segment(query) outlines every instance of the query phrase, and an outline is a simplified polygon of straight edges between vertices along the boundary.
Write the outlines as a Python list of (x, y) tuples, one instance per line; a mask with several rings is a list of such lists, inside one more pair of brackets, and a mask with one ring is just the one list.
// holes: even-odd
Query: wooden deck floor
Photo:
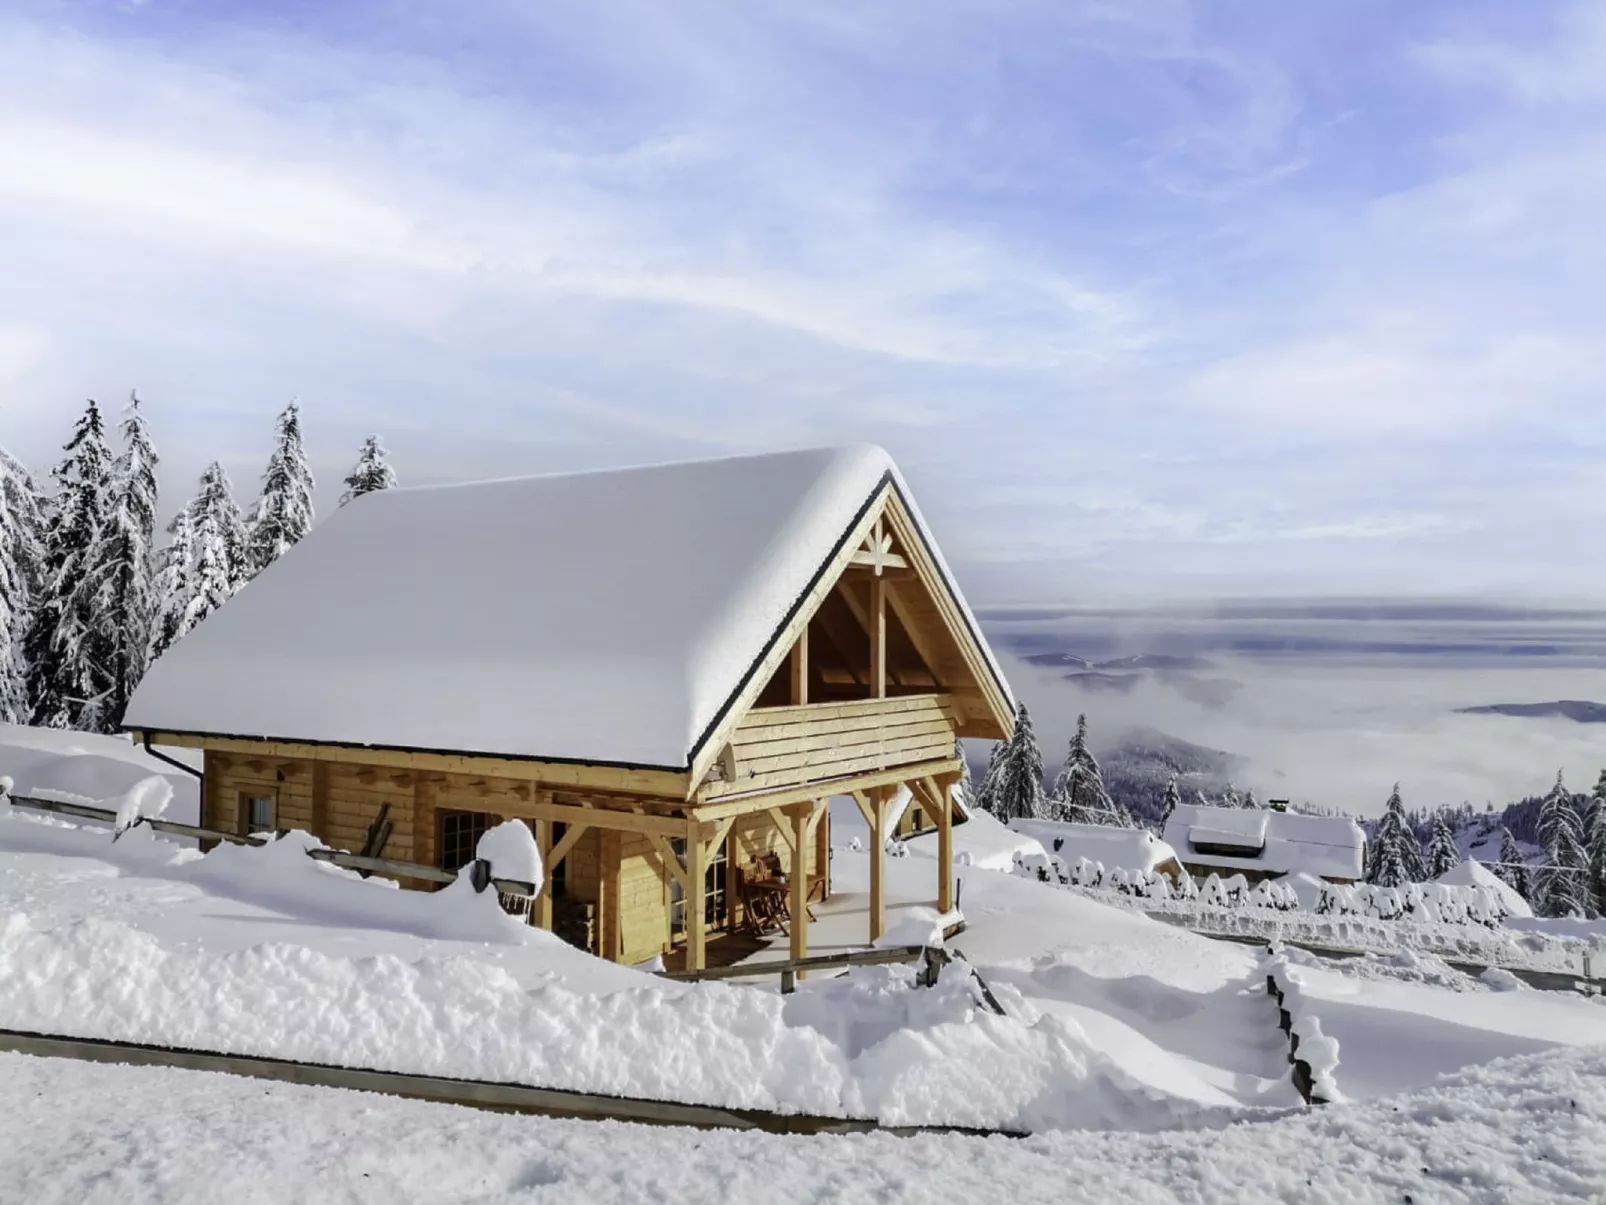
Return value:
[[(744, 928), (734, 932), (722, 932), (708, 937), (705, 943), (705, 965), (710, 968), (729, 966), (741, 961), (766, 948), (770, 943), (770, 939), (759, 938)], [(685, 969), (685, 947), (681, 945), (664, 957), (664, 969), (668, 971), (680, 971)], [(778, 933), (774, 935), (784, 945), (786, 940), (785, 936)]]

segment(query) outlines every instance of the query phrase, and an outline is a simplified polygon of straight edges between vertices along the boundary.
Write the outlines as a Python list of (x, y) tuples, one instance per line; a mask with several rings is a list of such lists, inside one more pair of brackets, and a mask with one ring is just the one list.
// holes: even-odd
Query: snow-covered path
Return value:
[(882, 1136), (791, 1138), (538, 1119), (198, 1072), (99, 1065), (0, 1054), (0, 1200), (43, 1205), (184, 1205), (203, 1202), (499, 1203), (688, 1201), (752, 1203), (1019, 1201), (1197, 1203), (1325, 1202), (1334, 1205), (1513, 1205), (1598, 1200), (1606, 1189), (1606, 1047), (1559, 1050), (1470, 1070), (1431, 1088), (1383, 1102), (1304, 1111), (1223, 1130), (1159, 1134), (1063, 1133), (1023, 1140)]

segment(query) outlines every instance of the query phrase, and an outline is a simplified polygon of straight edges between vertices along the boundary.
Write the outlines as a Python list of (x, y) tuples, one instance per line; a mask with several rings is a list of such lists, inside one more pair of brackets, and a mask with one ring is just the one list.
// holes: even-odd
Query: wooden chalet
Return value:
[(879, 448), (853, 447), (374, 493), (341, 508), (160, 659), (132, 699), (126, 724), (139, 740), (204, 749), (203, 825), (238, 832), (304, 828), (331, 846), (455, 870), (472, 859), (479, 832), (505, 817), (531, 823), (547, 870), (532, 917), (602, 957), (631, 964), (679, 951), (688, 969), (704, 967), (709, 935), (748, 923), (754, 881), (784, 882), (793, 957), (808, 951), (807, 903), (829, 889), (828, 798), (852, 797), (873, 833), (868, 940), (884, 931), (883, 858), (890, 800), (911, 791), (901, 824), (938, 830), (933, 900), (942, 911), (952, 907), (951, 789), (960, 775), (956, 738), (1007, 738), (1014, 709), (1007, 685), (894, 464)]

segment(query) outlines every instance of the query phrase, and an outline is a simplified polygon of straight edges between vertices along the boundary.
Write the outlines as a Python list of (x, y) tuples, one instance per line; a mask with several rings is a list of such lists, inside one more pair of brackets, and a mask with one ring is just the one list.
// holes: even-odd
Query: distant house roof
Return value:
[(613, 470), (392, 490), (365, 495), (337, 511), (154, 664), (129, 705), (125, 725), (136, 729), (683, 769), (692, 761), (820, 574), (886, 483), (894, 487), (1005, 700), (1009, 689), (891, 458), (876, 446), (853, 446)]
[(1365, 840), (1361, 827), (1352, 819), (1258, 809), (1237, 809), (1178, 804), (1164, 828), (1163, 839), (1177, 851), (1185, 865), (1218, 868), (1223, 871), (1254, 870), (1278, 875), (1304, 872), (1320, 878), (1354, 880), (1362, 876)]

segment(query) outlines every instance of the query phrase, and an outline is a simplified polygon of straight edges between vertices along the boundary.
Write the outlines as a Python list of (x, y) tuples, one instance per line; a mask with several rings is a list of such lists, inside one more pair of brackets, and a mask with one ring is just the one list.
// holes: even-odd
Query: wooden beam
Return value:
[(666, 869), (680, 884), (684, 895), (689, 897), (690, 893), (688, 876), (685, 868), (673, 851), (667, 840), (658, 834), (647, 834), (649, 841)]
[[(874, 636), (875, 626), (872, 614), (874, 590), (870, 591), (871, 601), (867, 603), (859, 599), (855, 590), (849, 582), (843, 582), (840, 594), (858, 624), (872, 644), (871, 657), (871, 674), (869, 680), (873, 680), (874, 658)], [(895, 669), (892, 673), (895, 680), (902, 684), (903, 680)], [(886, 698), (883, 694), (877, 698)]]
[(812, 823), (811, 816), (818, 808), (814, 805), (807, 809), (799, 807), (791, 818), (792, 824), (788, 838), (793, 850), (791, 873), (790, 930), (790, 955), (794, 960), (807, 957), (808, 905), (809, 876), (807, 872), (807, 850)]
[(943, 690), (944, 673), (940, 662), (930, 640), (913, 615), (900, 586), (889, 580), (886, 585), (887, 601), (918, 655), (930, 673), (939, 693)]
[(607, 808), (567, 805), (538, 800), (529, 804), (516, 804), (518, 812), (537, 819), (552, 820), (625, 832), (679, 836), (685, 832), (685, 820), (680, 818)]
[(536, 838), (543, 871), (543, 885), (535, 901), (533, 920), (540, 928), (551, 931), (553, 927), (553, 914), (551, 884), (551, 874), (554, 828), (554, 821), (550, 819), (539, 819), (536, 825)]
[(685, 889), (686, 929), (687, 936), (685, 970), (702, 970), (706, 967), (705, 896), (705, 847), (701, 839), (698, 822), (694, 819), (687, 822), (686, 836), (687, 856), (686, 872), (689, 881)]
[(786, 844), (793, 852), (795, 857), (798, 846), (794, 836), (792, 820), (783, 813), (779, 808), (771, 807), (766, 809), (775, 824), (778, 831)]
[(869, 615), (870, 623), (871, 677), (872, 694), (877, 698), (885, 698), (887, 682), (886, 631), (886, 582), (880, 577), (871, 578)]
[(544, 877), (549, 883), (552, 870), (558, 866), (584, 834), (589, 826), (582, 824), (571, 824), (562, 839), (550, 850), (543, 861)]
[(952, 909), (953, 874), (952, 819), (950, 804), (951, 792), (929, 777), (922, 780), (928, 791), (937, 801), (934, 806), (938, 830), (938, 876), (937, 910), (941, 913), (946, 913)]
[(874, 828), (874, 805), (871, 797), (863, 791), (852, 791), (851, 796), (869, 828)]
[(958, 771), (961, 762), (951, 757), (812, 781), (798, 785), (757, 790), (749, 794), (724, 798), (696, 807), (695, 815), (703, 819), (730, 814), (743, 814), (813, 798), (846, 795), (888, 784), (898, 784), (927, 775), (938, 775)]
[(873, 812), (871, 831), (871, 862), (869, 914), (869, 940), (872, 944), (882, 936), (885, 931), (884, 878), (887, 803), (890, 797), (891, 787), (880, 787), (872, 794)]
[(862, 550), (855, 553), (850, 563), (854, 566), (881, 570), (886, 568), (907, 569), (909, 564), (901, 555), (892, 553), (884, 553), (879, 556), (872, 552)]
[(790, 661), (790, 687), (789, 700), (792, 705), (804, 705), (808, 704), (809, 664), (809, 627), (805, 624), (800, 630), (792, 649)]

